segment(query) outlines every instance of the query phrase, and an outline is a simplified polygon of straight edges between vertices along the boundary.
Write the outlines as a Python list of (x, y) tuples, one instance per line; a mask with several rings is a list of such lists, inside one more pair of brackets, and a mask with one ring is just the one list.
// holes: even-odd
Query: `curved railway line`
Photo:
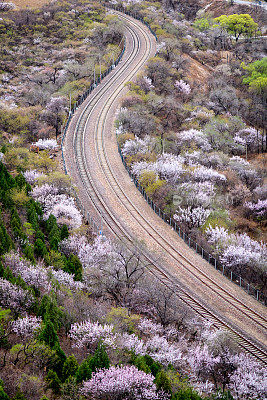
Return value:
[[(114, 170), (114, 162), (110, 147), (114, 146), (115, 136), (112, 136), (113, 146), (106, 132), (112, 130), (114, 118), (114, 105), (125, 91), (124, 84), (133, 78), (155, 51), (155, 45), (154, 40), (148, 30), (138, 22), (129, 17), (119, 13), (126, 26), (126, 51), (122, 61), (117, 67), (92, 94), (79, 110), (72, 122), (67, 134), (68, 142), (66, 156), (68, 170), (79, 188), (83, 203), (102, 219), (112, 235), (121, 238), (125, 238), (132, 244), (135, 237), (129, 228), (127, 222), (131, 221), (142, 232), (168, 257), (168, 264), (153, 258), (148, 250), (144, 255), (149, 264), (149, 270), (163, 283), (172, 288), (181, 299), (201, 316), (210, 320), (218, 327), (227, 330), (243, 349), (251, 354), (262, 363), (267, 364), (267, 353), (265, 344), (267, 320), (264, 316), (264, 307), (251, 301), (243, 301), (244, 292), (236, 288), (232, 292), (210, 274), (194, 263), (178, 249), (160, 232), (154, 220), (150, 221), (127, 194), (118, 170)], [(172, 273), (173, 269), (167, 267), (173, 262), (183, 275), (188, 274), (192, 280), (192, 285), (186, 287), (179, 273)], [(203, 290), (211, 293), (217, 303), (221, 302), (222, 306), (216, 309), (212, 301), (208, 304), (203, 297)], [(235, 323), (241, 317), (244, 321), (244, 325), (249, 322), (251, 326), (248, 332)], [(235, 316), (233, 323), (227, 314), (222, 312), (224, 308)], [(202, 284), (204, 289), (197, 295), (192, 288), (199, 288)], [(122, 209), (127, 221), (121, 219), (119, 213)], [(111, 208), (108, 201), (112, 198), (116, 204)], [(123, 169), (121, 162), (119, 168)], [(238, 296), (235, 294), (239, 290)]]

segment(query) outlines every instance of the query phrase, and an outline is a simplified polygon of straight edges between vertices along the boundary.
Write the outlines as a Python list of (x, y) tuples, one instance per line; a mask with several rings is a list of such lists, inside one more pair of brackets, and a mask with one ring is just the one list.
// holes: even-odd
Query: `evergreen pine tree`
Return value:
[(42, 342), (43, 342), (51, 348), (54, 349), (59, 342), (58, 336), (53, 324), (50, 320), (47, 320), (39, 336), (39, 340)]
[(45, 258), (43, 257), (47, 254), (47, 250), (46, 247), (44, 243), (41, 239), (36, 239), (36, 240), (34, 244), (34, 252), (37, 258), (38, 257)]
[(102, 343), (99, 343), (97, 348), (92, 358), (89, 359), (89, 366), (90, 368), (93, 372), (97, 370), (98, 369), (108, 369), (110, 365), (110, 362), (104, 346)]
[(53, 393), (56, 395), (60, 394), (61, 384), (60, 380), (56, 372), (52, 370), (49, 370), (45, 380), (47, 383), (46, 388), (48, 389), (52, 389)]
[(72, 254), (71, 254), (67, 260), (64, 270), (65, 271), (71, 274), (74, 274), (74, 278), (77, 282), (77, 280), (82, 280), (82, 265), (79, 259), (76, 255)]
[(73, 376), (75, 375), (77, 371), (79, 366), (77, 361), (74, 355), (70, 355), (72, 356), (67, 357), (64, 363), (62, 371), (63, 380), (65, 381), (69, 376)]
[(88, 360), (84, 360), (80, 365), (76, 373), (76, 379), (77, 383), (82, 383), (82, 381), (85, 381), (90, 379), (92, 374), (92, 370), (91, 369)]
[(160, 370), (157, 374), (154, 382), (155, 382), (158, 391), (161, 390), (162, 390), (165, 392), (172, 393), (172, 389), (171, 385), (170, 380), (166, 374), (167, 373), (163, 370)]
[(63, 240), (69, 237), (69, 233), (68, 228), (66, 224), (64, 224), (61, 229), (60, 234), (60, 239)]

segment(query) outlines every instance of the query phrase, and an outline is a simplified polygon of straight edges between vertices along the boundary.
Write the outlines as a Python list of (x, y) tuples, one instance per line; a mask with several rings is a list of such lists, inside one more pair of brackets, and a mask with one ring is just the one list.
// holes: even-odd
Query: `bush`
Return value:
[(75, 376), (79, 367), (78, 363), (74, 355), (68, 356), (64, 363), (62, 371), (63, 380), (65, 381), (67, 379), (71, 376)]
[(38, 257), (44, 258), (47, 253), (47, 251), (46, 247), (44, 243), (41, 239), (36, 239), (35, 243), (34, 244), (34, 252), (37, 258)]
[(76, 373), (76, 379), (77, 383), (82, 383), (82, 381), (85, 381), (90, 379), (92, 375), (92, 371), (89, 364), (88, 360), (84, 360), (80, 365)]
[(53, 323), (49, 320), (47, 321), (46, 321), (44, 326), (39, 336), (39, 340), (47, 345), (52, 349), (54, 349), (59, 342), (58, 336), (54, 327)]
[(99, 343), (97, 348), (93, 356), (93, 357), (88, 360), (88, 364), (91, 370), (94, 372), (98, 369), (108, 369), (110, 365), (110, 362), (104, 346), (103, 344)]
[(77, 282), (78, 280), (81, 281), (82, 279), (82, 265), (79, 259), (76, 255), (72, 254), (71, 254), (69, 258), (67, 260), (65, 265), (64, 270), (65, 271), (71, 274), (74, 274), (74, 278)]
[(52, 389), (52, 390), (55, 395), (59, 395), (60, 393), (61, 387), (61, 383), (59, 378), (56, 372), (50, 369), (45, 379), (46, 383), (47, 383), (46, 388), (48, 389)]

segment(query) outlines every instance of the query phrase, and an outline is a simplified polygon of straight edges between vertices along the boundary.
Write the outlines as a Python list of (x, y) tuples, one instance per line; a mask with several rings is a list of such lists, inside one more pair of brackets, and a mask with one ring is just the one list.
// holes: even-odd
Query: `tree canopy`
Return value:
[(243, 83), (248, 84), (251, 89), (259, 93), (264, 93), (267, 89), (267, 56), (262, 59), (254, 62), (247, 65), (247, 66), (243, 65), (243, 68), (248, 72), (248, 76), (243, 79)]
[(219, 17), (215, 18), (215, 22), (218, 23), (220, 27), (227, 30), (230, 34), (234, 36), (237, 42), (239, 38), (242, 34), (243, 35), (250, 37), (258, 31), (258, 25), (249, 14), (234, 14), (230, 15), (222, 15)]

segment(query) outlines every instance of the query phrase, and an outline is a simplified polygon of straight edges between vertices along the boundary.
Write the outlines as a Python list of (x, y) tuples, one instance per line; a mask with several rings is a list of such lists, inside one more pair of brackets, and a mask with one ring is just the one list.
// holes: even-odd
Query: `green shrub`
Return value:
[(77, 383), (82, 383), (82, 381), (85, 381), (90, 379), (92, 374), (92, 370), (91, 369), (88, 360), (84, 360), (80, 365), (76, 373), (76, 379)]
[(64, 382), (68, 377), (73, 376), (75, 376), (79, 367), (78, 363), (74, 355), (70, 355), (72, 356), (67, 357), (63, 365), (62, 374)]
[(46, 247), (44, 243), (41, 239), (36, 239), (35, 243), (34, 244), (34, 252), (37, 258), (38, 257), (44, 258), (47, 253), (47, 251)]
[(79, 259), (76, 255), (72, 254), (71, 254), (69, 258), (67, 260), (65, 265), (64, 270), (65, 271), (71, 274), (74, 274), (74, 278), (76, 281), (81, 280), (82, 280), (82, 265)]
[(61, 390), (61, 383), (59, 378), (56, 372), (52, 370), (49, 370), (47, 375), (45, 379), (46, 383), (46, 388), (48, 389), (52, 389), (52, 390), (55, 395), (59, 395)]

